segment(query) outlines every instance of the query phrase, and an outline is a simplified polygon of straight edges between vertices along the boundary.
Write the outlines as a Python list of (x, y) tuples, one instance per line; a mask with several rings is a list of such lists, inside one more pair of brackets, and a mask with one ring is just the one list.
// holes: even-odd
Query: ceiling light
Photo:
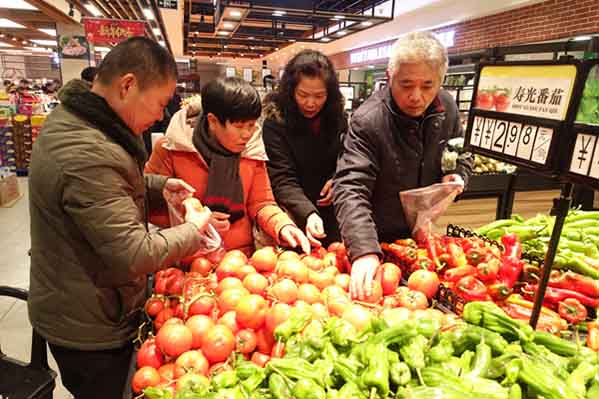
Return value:
[(288, 41), (292, 42), (296, 42), (296, 39), (291, 39)]
[(234, 26), (234, 24), (229, 22), (225, 22), (223, 25), (224, 28), (232, 29)]
[(235, 10), (231, 10), (229, 13), (229, 14), (231, 17), (235, 17), (238, 18), (242, 16), (242, 15), (241, 11)]
[(244, 53), (241, 53), (242, 58), (244, 55)]
[(337, 20), (344, 19), (345, 19), (345, 16), (341, 15), (336, 15), (332, 18)]
[(16, 37), (12, 37), (13, 42), (14, 41), (17, 41), (17, 38)]
[(344, 30), (343, 30), (336, 33), (340, 36), (346, 35), (348, 32)]
[(273, 12), (273, 16), (282, 16), (286, 14), (286, 11), (278, 10), (277, 10)]
[(144, 8), (143, 11), (144, 16), (149, 20), (155, 20), (155, 18), (154, 14), (152, 10), (148, 8)]
[(11, 20), (4, 18), (0, 18), (0, 28), (24, 28), (26, 27), (22, 25)]
[(27, 49), (34, 52), (42, 52), (47, 53), (45, 52), (50, 52), (50, 50), (44, 48), (32, 47), (24, 47)]
[(225, 36), (230, 34), (230, 32), (228, 31), (221, 31), (223, 30), (217, 32), (218, 36), (219, 35)]
[(26, 39), (25, 41), (24, 39), (21, 43), (24, 45), (28, 44), (27, 43)]
[(0, 42), (0, 47), (14, 47), (13, 45), (8, 43)]
[(162, 40), (158, 42), (161, 46), (166, 47), (166, 44), (164, 40)]
[(84, 6), (92, 15), (96, 17), (100, 17), (103, 16), (103, 13), (94, 5), (90, 3), (85, 3)]
[(361, 23), (361, 25), (367, 27), (372, 26), (372, 22), (369, 21), (365, 21)]
[(248, 37), (249, 40), (253, 40), (256, 38), (253, 36)]
[(351, 69), (355, 71), (359, 70), (360, 69), (356, 67), (354, 68)]
[(370, 69), (374, 69), (376, 67), (373, 65), (368, 65), (369, 70)]
[(578, 36), (573, 38), (573, 41), (584, 41), (591, 40), (592, 37), (588, 35), (581, 35), (583, 36)]
[(56, 30), (54, 29), (37, 29), (40, 31), (50, 36), (56, 37)]
[(38, 8), (37, 8), (23, 0), (0, 0), (0, 8), (14, 9), (23, 10), (38, 10)]
[(57, 45), (56, 41), (55, 40), (43, 39), (33, 39), (30, 41), (44, 46), (51, 46), (53, 47)]
[(327, 37), (323, 37), (321, 40), (321, 41), (326, 42), (332, 41), (331, 40), (331, 39)]
[(152, 31), (155, 36), (160, 36), (161, 34), (161, 30), (158, 28), (152, 28)]

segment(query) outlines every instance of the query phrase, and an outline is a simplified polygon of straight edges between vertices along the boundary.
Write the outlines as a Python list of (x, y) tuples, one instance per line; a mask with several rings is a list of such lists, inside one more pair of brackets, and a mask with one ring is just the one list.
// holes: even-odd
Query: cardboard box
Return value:
[(0, 206), (12, 206), (20, 197), (19, 183), (16, 174), (11, 174), (5, 177), (0, 178)]

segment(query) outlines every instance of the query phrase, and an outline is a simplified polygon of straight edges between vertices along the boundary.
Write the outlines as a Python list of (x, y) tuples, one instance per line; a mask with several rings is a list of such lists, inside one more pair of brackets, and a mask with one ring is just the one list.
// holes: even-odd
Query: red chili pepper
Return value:
[(595, 320), (588, 323), (587, 328), (588, 326), (587, 337), (587, 347), (588, 347), (595, 351), (599, 351), (599, 320)]
[(459, 280), (456, 285), (456, 292), (467, 301), (479, 301), (486, 300), (488, 296), (486, 286), (479, 280), (475, 277), (471, 276), (466, 276)]
[[(599, 298), (592, 298), (578, 292), (571, 290), (560, 288), (551, 287), (547, 287), (545, 296), (544, 300), (548, 302), (556, 304), (569, 298), (573, 298), (577, 300), (584, 305), (593, 308), (599, 307)], [(534, 294), (537, 290), (539, 286), (535, 285), (528, 284), (523, 288), (523, 292), (527, 291)]]
[(456, 282), (464, 277), (468, 276), (472, 276), (476, 274), (476, 268), (470, 265), (466, 265), (461, 267), (453, 268), (446, 271), (443, 276), (443, 281)]
[(500, 261), (496, 259), (492, 259), (488, 262), (483, 262), (478, 264), (477, 269), (477, 277), (482, 281), (486, 283), (494, 282), (496, 280), (500, 266)]
[(466, 266), (468, 263), (466, 256), (462, 248), (455, 243), (449, 243), (447, 246), (448, 253), (450, 254), (450, 266), (457, 267)]
[[(513, 293), (501, 307), (510, 317), (528, 322), (530, 319), (532, 313), (533, 303), (525, 300), (519, 295)], [(554, 334), (560, 331), (567, 329), (567, 323), (556, 313), (545, 307), (541, 307), (541, 311), (537, 325), (538, 330), (549, 332)]]
[(569, 322), (574, 324), (585, 320), (587, 316), (587, 311), (584, 305), (580, 303), (579, 299), (572, 298), (568, 298), (564, 300), (559, 302), (558, 307), (558, 312), (560, 316)]
[(417, 248), (417, 244), (416, 241), (410, 238), (406, 239), (401, 239), (394, 241), (394, 244), (407, 247)]
[(435, 271), (436, 267), (435, 266), (431, 260), (427, 258), (417, 258), (415, 262), (413, 262), (411, 266), (411, 270), (412, 272), (418, 270), (424, 270)]
[(510, 288), (512, 288), (519, 277), (523, 267), (523, 263), (520, 259), (522, 250), (520, 242), (517, 235), (512, 233), (504, 235), (501, 239), (502, 243), (504, 246), (504, 252), (502, 255), (502, 263), (498, 275), (498, 280)]
[(438, 253), (435, 241), (432, 237), (426, 237), (423, 241), (423, 243), (427, 251), (428, 256), (433, 263), (435, 267), (435, 268), (440, 269), (441, 265), (438, 258)]
[(551, 273), (548, 285), (552, 287), (569, 289), (591, 297), (599, 297), (599, 280), (598, 280), (569, 271), (563, 273), (558, 270), (551, 271)]

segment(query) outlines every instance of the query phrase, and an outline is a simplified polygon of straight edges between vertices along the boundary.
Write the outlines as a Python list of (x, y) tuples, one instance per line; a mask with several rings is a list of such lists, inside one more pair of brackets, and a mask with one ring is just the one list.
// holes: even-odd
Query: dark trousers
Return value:
[(52, 353), (59, 367), (62, 383), (77, 399), (117, 399), (122, 397), (128, 374), (128, 371), (133, 350), (132, 343), (124, 348), (96, 351), (83, 351), (61, 347), (53, 344), (49, 344)]

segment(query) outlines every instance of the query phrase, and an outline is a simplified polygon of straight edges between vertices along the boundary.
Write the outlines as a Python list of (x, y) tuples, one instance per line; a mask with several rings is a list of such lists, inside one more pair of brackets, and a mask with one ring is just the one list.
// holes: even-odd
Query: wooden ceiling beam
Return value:
[(92, 4), (101, 12), (105, 15), (105, 16), (110, 17), (111, 14), (109, 9), (103, 4), (100, 1), (96, 0), (87, 0)]
[(39, 9), (43, 13), (49, 17), (54, 21), (70, 25), (77, 25), (78, 23), (66, 14), (57, 8), (47, 2), (43, 0), (28, 0), (28, 3)]

